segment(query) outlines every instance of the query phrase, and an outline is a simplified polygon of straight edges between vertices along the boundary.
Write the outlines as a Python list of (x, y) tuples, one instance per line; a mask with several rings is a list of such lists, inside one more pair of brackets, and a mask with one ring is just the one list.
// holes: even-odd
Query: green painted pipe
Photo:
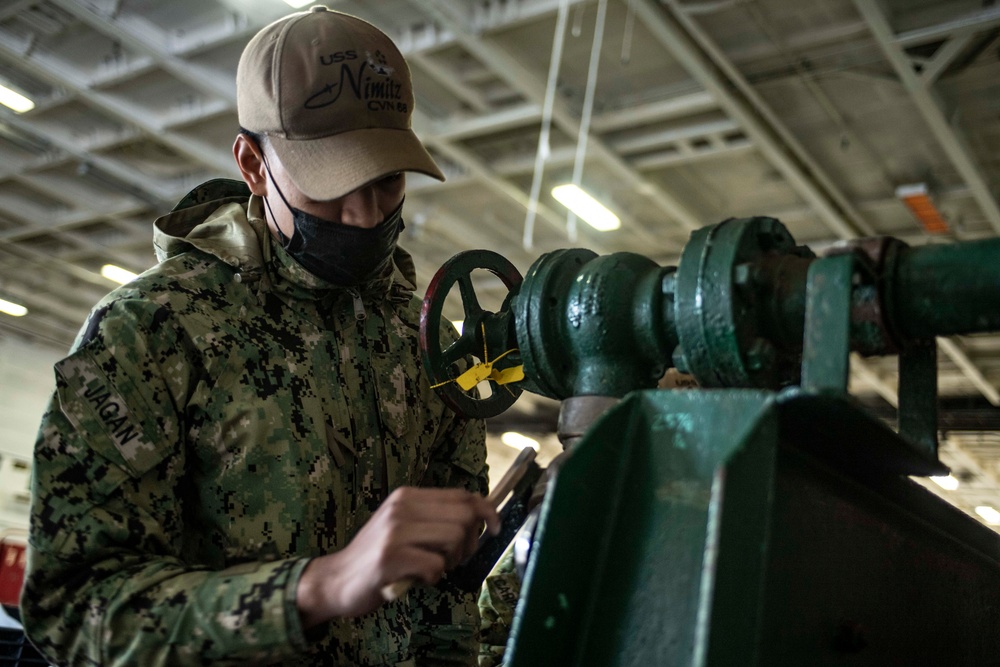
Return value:
[(980, 241), (906, 248), (900, 251), (896, 261), (891, 299), (893, 307), (890, 315), (902, 338), (917, 339), (1000, 330), (1000, 238)]

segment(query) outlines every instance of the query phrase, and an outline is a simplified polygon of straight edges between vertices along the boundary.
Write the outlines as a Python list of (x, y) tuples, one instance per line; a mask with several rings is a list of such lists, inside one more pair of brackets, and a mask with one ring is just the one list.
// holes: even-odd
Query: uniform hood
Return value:
[(246, 210), (251, 193), (244, 182), (225, 179), (216, 179), (202, 184), (189, 193), (168, 214), (154, 220), (154, 247), (158, 261), (162, 261), (195, 248), (207, 253), (236, 268), (250, 270), (259, 269), (263, 264), (260, 240), (247, 219)]
[[(198, 186), (185, 196), (171, 212), (154, 220), (154, 249), (159, 262), (192, 249), (196, 249), (211, 255), (242, 272), (260, 274), (266, 265), (264, 246), (270, 243), (270, 236), (260, 211), (249, 210), (253, 202), (260, 206), (258, 197), (251, 199), (251, 193), (245, 182), (228, 179), (215, 179)], [(408, 291), (415, 290), (416, 278), (415, 267), (410, 254), (397, 245), (393, 258), (393, 281)]]

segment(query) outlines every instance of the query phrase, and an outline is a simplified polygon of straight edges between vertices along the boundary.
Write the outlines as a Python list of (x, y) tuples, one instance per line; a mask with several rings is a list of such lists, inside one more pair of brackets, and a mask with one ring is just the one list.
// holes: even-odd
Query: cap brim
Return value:
[(370, 128), (345, 132), (319, 139), (292, 140), (271, 136), (269, 140), (290, 179), (303, 194), (313, 200), (322, 201), (339, 198), (371, 182), (397, 172), (406, 171), (420, 172), (442, 181), (446, 178), (411, 129)]

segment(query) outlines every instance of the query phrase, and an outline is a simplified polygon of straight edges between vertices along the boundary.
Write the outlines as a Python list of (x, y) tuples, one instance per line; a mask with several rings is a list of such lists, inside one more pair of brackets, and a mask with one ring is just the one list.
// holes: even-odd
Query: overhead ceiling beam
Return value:
[(478, 113), (489, 112), (490, 106), (482, 94), (475, 89), (462, 83), (459, 76), (451, 70), (450, 66), (442, 62), (435, 60), (433, 55), (425, 52), (415, 52), (408, 56), (408, 60), (411, 67), (415, 64), (430, 78), (471, 109)]
[(595, 133), (602, 134), (618, 130), (633, 128), (639, 125), (686, 117), (719, 109), (719, 106), (714, 96), (705, 91), (698, 91), (631, 106), (599, 113), (592, 118), (591, 127)]
[(919, 77), (926, 87), (931, 85), (962, 53), (974, 37), (971, 33), (950, 38), (934, 53), (932, 57), (921, 64)]
[(74, 339), (76, 331), (57, 323), (30, 316), (15, 318), (0, 314), (0, 330), (9, 332), (16, 336), (49, 346), (64, 353), (70, 346)]
[(202, 143), (166, 129), (162, 123), (151, 122), (148, 111), (134, 105), (123, 102), (110, 95), (99, 92), (89, 87), (79, 74), (73, 73), (62, 63), (37, 51), (32, 51), (5, 32), (0, 31), (0, 57), (30, 71), (34, 75), (55, 85), (62, 86), (111, 116), (139, 128), (150, 137), (167, 145), (194, 160), (226, 174), (235, 175), (236, 171), (230, 156), (224, 156), (222, 151), (213, 150)]
[(244, 11), (245, 3), (241, 0), (237, 0), (239, 11), (228, 11), (222, 21), (187, 28), (182, 34), (171, 34), (167, 47), (173, 55), (187, 58), (194, 57), (234, 42), (246, 43), (265, 25), (270, 22), (271, 17), (258, 17), (254, 14), (255, 20), (251, 21), (250, 15)]
[[(83, 164), (89, 164), (114, 179), (126, 185), (136, 193), (141, 193), (148, 203), (158, 202), (163, 203), (176, 201), (177, 190), (157, 185), (134, 170), (113, 160), (106, 158), (79, 144), (66, 133), (57, 131), (53, 128), (48, 128), (44, 140), (62, 151), (73, 156)], [(37, 135), (37, 127), (16, 115), (3, 113), (4, 123), (14, 126), (20, 131), (33, 136)]]
[[(452, 213), (447, 209), (430, 202), (420, 213), (408, 215), (407, 222), (419, 230), (418, 236), (422, 239), (426, 237), (441, 241), (440, 245), (453, 252), (459, 249), (494, 248), (501, 242), (513, 247), (508, 259), (513, 260), (524, 253), (520, 243), (520, 233), (506, 225), (493, 222), (489, 218), (496, 218), (489, 209), (482, 211), (482, 216), (474, 225)], [(455, 180), (464, 181), (465, 186), (478, 185), (478, 180), (467, 174)], [(410, 196), (409, 186), (406, 195)]]
[(1000, 5), (994, 5), (967, 14), (958, 18), (932, 26), (901, 32), (893, 37), (894, 41), (904, 47), (916, 46), (944, 39), (973, 35), (979, 32), (1000, 27)]
[(173, 76), (205, 94), (227, 100), (230, 109), (236, 108), (232, 102), (236, 96), (235, 78), (221, 76), (195, 62), (179, 58), (172, 54), (167, 47), (168, 39), (164, 33), (148, 22), (136, 17), (124, 16), (119, 13), (104, 13), (95, 5), (74, 0), (47, 0), (93, 29), (117, 40), (131, 49), (154, 57), (157, 64)]
[(49, 178), (42, 172), (26, 171), (9, 176), (8, 180), (30, 190), (44, 194), (50, 199), (80, 213), (67, 219), (53, 219), (51, 224), (37, 224), (39, 228), (49, 229), (71, 225), (77, 226), (93, 221), (100, 221), (110, 218), (128, 216), (143, 212), (148, 208), (147, 202), (134, 197), (128, 192), (113, 192), (107, 189), (102, 190), (91, 187), (80, 187), (79, 179)]
[(938, 346), (959, 368), (963, 374), (982, 394), (993, 406), (1000, 406), (1000, 393), (995, 386), (987, 380), (983, 374), (962, 349), (951, 339), (941, 337), (937, 339)]
[(666, 50), (672, 54), (694, 79), (716, 98), (719, 104), (744, 130), (750, 139), (804, 200), (814, 209), (819, 217), (839, 238), (850, 239), (862, 234), (874, 234), (873, 230), (823, 170), (784, 126), (737, 69), (684, 10), (684, 5), (674, 0), (665, 0), (662, 7), (649, 0), (622, 0), (635, 10), (637, 16)]
[(638, 168), (647, 169), (660, 169), (695, 163), (709, 159), (717, 159), (723, 157), (731, 157), (738, 153), (753, 150), (755, 147), (749, 139), (744, 137), (737, 139), (731, 139), (723, 142), (715, 140), (706, 145), (680, 144), (677, 151), (669, 150), (658, 151), (638, 156), (630, 161)]
[[(485, 0), (481, 2), (471, 3), (471, 10), (466, 19), (472, 33), (479, 34), (508, 28), (533, 21), (556, 12), (561, 0)], [(569, 0), (569, 6), (585, 4), (591, 0)]]
[[(0, 235), (0, 241), (7, 243), (14, 243), (26, 241), (33, 237), (42, 235), (64, 240), (73, 249), (69, 249), (64, 253), (65, 257), (85, 258), (103, 263), (115, 263), (122, 267), (131, 270), (139, 268), (144, 271), (148, 266), (136, 266), (136, 259), (132, 253), (125, 254), (117, 247), (107, 246), (94, 241), (89, 235), (79, 233), (65, 227), (53, 228), (40, 226), (36, 224), (29, 223), (23, 215), (15, 213), (13, 217), (17, 217), (20, 225), (19, 229), (6, 231)], [(8, 212), (12, 210), (8, 205), (4, 207)]]
[[(530, 195), (512, 182), (498, 175), (473, 153), (457, 144), (441, 140), (431, 134), (423, 137), (425, 143), (465, 170), (475, 178), (487, 185), (497, 193), (509, 199), (526, 209), (530, 206)], [(559, 232), (565, 232), (565, 218), (540, 201), (536, 209), (539, 219), (547, 223), (550, 227)], [(592, 248), (601, 255), (610, 251), (598, 243), (591, 243)]]
[[(600, 113), (592, 117), (591, 126), (597, 134), (603, 134), (619, 130), (634, 129), (648, 124), (682, 118), (718, 109), (718, 105), (709, 93), (697, 92), (684, 95)], [(540, 122), (542, 114), (541, 106), (533, 103), (525, 103), (516, 106), (474, 116), (463, 120), (449, 119), (432, 121), (431, 128), (437, 137), (453, 141), (466, 139), (528, 126), (533, 126)], [(739, 128), (733, 123), (732, 129)]]
[(0, 252), (5, 252), (21, 259), (26, 260), (36, 265), (39, 271), (47, 269), (55, 269), (68, 276), (77, 282), (81, 281), (102, 288), (107, 292), (110, 284), (107, 279), (92, 271), (37, 250), (22, 244), (13, 243), (0, 239)]
[(895, 71), (900, 81), (935, 138), (965, 182), (970, 188), (976, 201), (994, 230), (1000, 233), (1000, 208), (982, 171), (977, 163), (972, 150), (963, 136), (949, 121), (933, 90), (915, 71), (909, 58), (902, 48), (876, 0), (853, 0), (856, 7), (867, 23), (878, 45)]
[[(753, 148), (752, 143), (744, 137), (722, 140), (720, 136), (711, 132), (691, 132), (681, 131), (676, 133), (650, 133), (648, 137), (651, 143), (647, 145), (642, 145), (642, 137), (626, 140), (608, 142), (615, 150), (625, 155), (636, 154), (628, 160), (636, 168), (649, 170), (698, 162), (708, 158), (727, 156)], [(531, 173), (534, 168), (534, 155), (523, 153), (508, 156), (492, 161), (491, 166), (499, 175), (508, 176)], [(575, 158), (575, 147), (566, 145), (551, 149), (545, 161), (546, 167), (565, 167), (572, 164)]]
[[(117, 230), (120, 229), (109, 220), (106, 215), (129, 214), (124, 208), (120, 213), (103, 214), (90, 211), (81, 211), (61, 216), (59, 221), (51, 225), (43, 225), (34, 221), (46, 219), (47, 216), (34, 214), (33, 209), (14, 203), (7, 202), (3, 206), (4, 215), (17, 220), (19, 228), (0, 231), (0, 240), (10, 244), (29, 240), (39, 237), (48, 237), (64, 241), (67, 245), (85, 252), (85, 257), (102, 262), (116, 262), (124, 268), (135, 268), (135, 256), (131, 253), (122, 253), (118, 247), (122, 244), (106, 245), (93, 240), (89, 235), (77, 232), (76, 228), (95, 222), (109, 224)], [(120, 230), (124, 243), (132, 243), (135, 236), (124, 230)], [(71, 250), (67, 255), (73, 254)]]
[(889, 404), (898, 409), (898, 393), (895, 387), (889, 382), (883, 378), (858, 354), (852, 353), (850, 357), (850, 368), (852, 373), (870, 387)]
[(16, 16), (22, 12), (30, 9), (35, 5), (39, 3), (39, 0), (15, 0), (12, 2), (7, 2), (5, 7), (0, 8), (0, 20), (4, 20)]
[[(108, 263), (115, 263), (130, 270), (138, 267), (134, 266), (135, 258), (130, 255), (123, 255), (118, 249), (97, 243), (87, 235), (63, 229), (53, 236), (75, 249), (85, 250), (88, 258), (97, 258), (97, 262)], [(23, 237), (33, 234), (45, 234), (51, 230), (28, 222), (28, 218), (21, 213), (16, 213), (11, 217), (17, 217), (21, 227), (20, 233), (15, 235), (5, 233), (0, 236), (0, 241), (9, 244), (23, 240)], [(5, 211), (9, 212), (13, 210), (11, 206), (4, 205)], [(45, 253), (47, 257), (53, 258), (52, 253)], [(74, 252), (70, 249), (67, 254)], [(149, 266), (143, 266), (143, 270)]]
[(28, 308), (29, 314), (34, 311), (43, 312), (69, 327), (80, 327), (86, 319), (89, 309), (68, 304), (63, 298), (55, 299), (39, 291), (26, 289), (20, 285), (12, 282), (7, 282), (4, 286), (3, 292), (9, 295), (18, 302)]
[(429, 128), (438, 140), (458, 141), (479, 136), (501, 132), (538, 123), (541, 118), (541, 108), (538, 104), (526, 103), (517, 106), (474, 116), (464, 119), (445, 118), (447, 119), (429, 121)]
[(728, 134), (738, 133), (743, 134), (740, 126), (730, 119), (717, 120), (666, 129), (638, 130), (623, 138), (613, 140), (608, 143), (618, 152), (626, 155), (658, 149), (665, 146), (682, 144)]
[[(489, 40), (471, 33), (469, 26), (463, 24), (454, 5), (446, 0), (421, 0), (420, 7), (451, 32), (465, 49), (483, 63), (488, 64), (504, 82), (533, 103), (542, 105), (545, 95), (545, 84), (532, 72), (524, 67), (514, 58)], [(588, 137), (588, 153), (602, 162), (620, 177), (634, 184), (671, 220), (687, 230), (692, 230), (703, 226), (702, 221), (676, 199), (648, 180), (605, 144), (602, 138), (591, 132)], [(579, 135), (580, 121), (570, 111), (565, 103), (557, 99), (553, 107), (553, 122), (564, 132), (573, 137)]]

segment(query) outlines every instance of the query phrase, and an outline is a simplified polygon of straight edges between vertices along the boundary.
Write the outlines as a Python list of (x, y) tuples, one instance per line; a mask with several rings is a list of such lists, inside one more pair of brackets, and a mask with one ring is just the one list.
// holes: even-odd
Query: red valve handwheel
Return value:
[[(431, 281), (423, 301), (420, 319), (420, 347), (422, 359), (432, 384), (447, 405), (462, 415), (480, 418), (495, 416), (510, 407), (522, 391), (514, 384), (501, 385), (490, 379), (491, 396), (480, 399), (474, 388), (466, 392), (454, 381), (468, 365), (461, 362), (474, 355), (481, 361), (492, 361), (501, 354), (517, 346), (510, 303), (522, 281), (520, 273), (506, 258), (494, 252), (485, 250), (469, 250), (455, 255), (440, 268)], [(498, 277), (510, 291), (498, 313), (486, 311), (480, 306), (472, 281), (472, 272), (477, 269), (486, 270)], [(442, 341), (442, 311), (447, 296), (457, 283), (463, 301), (464, 319), (462, 333), (455, 342)], [(497, 363), (497, 368), (507, 368), (519, 363), (519, 356), (513, 351)]]

